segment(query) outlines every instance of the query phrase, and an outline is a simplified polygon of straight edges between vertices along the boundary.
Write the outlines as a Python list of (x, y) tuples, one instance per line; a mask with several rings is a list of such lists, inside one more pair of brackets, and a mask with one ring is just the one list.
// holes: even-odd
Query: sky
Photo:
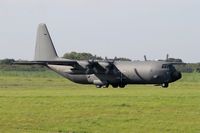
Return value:
[(115, 56), (120, 57), (126, 57), (135, 60), (143, 60), (143, 56), (147, 55), (148, 60), (165, 59), (167, 54), (175, 58), (180, 58), (185, 62), (200, 62), (200, 1), (198, 0), (0, 0), (0, 59), (9, 58), (31, 60), (33, 60), (37, 27), (39, 23), (46, 23), (59, 56), (63, 56), (64, 53), (73, 51), (80, 52), (87, 52), (104, 57), (114, 58)]

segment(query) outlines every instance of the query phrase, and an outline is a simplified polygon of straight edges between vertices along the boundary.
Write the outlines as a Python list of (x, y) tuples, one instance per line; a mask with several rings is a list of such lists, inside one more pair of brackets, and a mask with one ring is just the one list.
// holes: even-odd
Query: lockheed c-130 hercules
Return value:
[(176, 81), (182, 77), (181, 73), (177, 71), (173, 65), (177, 63), (172, 63), (165, 61), (151, 61), (147, 60), (143, 61), (122, 61), (106, 59), (104, 60), (98, 60), (94, 59), (88, 60), (81, 60), (83, 61), (66, 59), (58, 57), (47, 28), (45, 24), (39, 24), (37, 34), (35, 53), (34, 61), (16, 62), (13, 64), (26, 65), (43, 65), (59, 74), (68, 79), (76, 83), (85, 84), (94, 84), (98, 88), (102, 87), (106, 88), (110, 85), (115, 88), (119, 87), (122, 88), (129, 84), (151, 84), (158, 85), (164, 87), (168, 87), (169, 83)]

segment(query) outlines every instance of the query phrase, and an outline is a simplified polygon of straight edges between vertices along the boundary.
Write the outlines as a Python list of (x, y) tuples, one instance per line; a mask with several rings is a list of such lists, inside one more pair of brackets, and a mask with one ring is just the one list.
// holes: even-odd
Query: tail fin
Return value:
[(54, 59), (58, 58), (55, 48), (52, 41), (46, 25), (44, 24), (39, 24), (37, 32), (36, 44), (35, 51), (35, 55), (34, 60), (37, 61), (56, 60)]

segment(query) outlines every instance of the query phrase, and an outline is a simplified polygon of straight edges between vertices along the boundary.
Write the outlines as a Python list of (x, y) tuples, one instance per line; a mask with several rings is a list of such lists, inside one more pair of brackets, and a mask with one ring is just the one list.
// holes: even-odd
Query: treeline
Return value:
[(182, 72), (189, 73), (196, 72), (200, 73), (200, 63), (187, 63), (183, 65), (176, 65), (177, 70), (181, 71)]
[[(12, 65), (15, 60), (13, 59), (4, 59), (0, 60), (0, 71), (45, 71), (47, 70), (46, 67), (37, 65)], [(84, 53), (73, 52), (69, 52), (71, 53), (65, 53), (63, 57), (63, 58), (75, 60), (103, 60), (105, 59), (99, 56), (93, 55), (91, 53), (87, 53), (83, 52)], [(121, 57), (119, 58), (114, 59), (116, 60), (131, 61), (130, 59)]]
[[(77, 60), (88, 60), (92, 59), (99, 60), (103, 60), (105, 59), (100, 56), (90, 54), (92, 53), (88, 53), (82, 52), (84, 53), (73, 52), (69, 52), (71, 53), (65, 53), (63, 57), (63, 58)], [(131, 59), (122, 57), (116, 57), (115, 60), (127, 61), (131, 61)]]
[(15, 60), (13, 59), (2, 59), (4, 60), (0, 60), (0, 71), (43, 71), (47, 70), (44, 66), (32, 65), (12, 65)]
[[(2, 59), (4, 60), (0, 60), (0, 71), (12, 71), (10, 70), (19, 71), (46, 71), (47, 69), (43, 66), (33, 65), (29, 66), (25, 65), (12, 65), (15, 60), (13, 59)], [(71, 52), (69, 53), (64, 54), (63, 58), (77, 60), (93, 60), (91, 59), (98, 60), (103, 60), (105, 59), (99, 56), (93, 55), (90, 53), (83, 53)], [(200, 63), (186, 63), (182, 65), (176, 65), (176, 67), (179, 71), (189, 73), (195, 72), (199, 72), (200, 74)], [(184, 62), (180, 59), (172, 58), (168, 58), (167, 61), (170, 62), (177, 62), (181, 63)], [(132, 60), (127, 58), (121, 57), (119, 58), (115, 58), (115, 60), (127, 61), (131, 61)]]

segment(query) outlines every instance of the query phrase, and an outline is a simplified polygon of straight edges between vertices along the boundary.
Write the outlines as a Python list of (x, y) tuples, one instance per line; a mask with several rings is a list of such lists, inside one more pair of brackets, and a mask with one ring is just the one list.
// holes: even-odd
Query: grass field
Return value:
[(97, 89), (93, 86), (88, 86), (78, 85), (71, 82), (50, 72), (14, 72), (0, 72), (0, 132), (3, 133), (39, 133), (93, 133), (200, 133), (200, 74), (195, 73), (191, 74), (184, 74), (183, 79), (170, 85), (169, 89), (164, 89), (160, 87), (156, 86), (131, 85), (124, 89), (115, 89), (111, 88), (105, 89)]

